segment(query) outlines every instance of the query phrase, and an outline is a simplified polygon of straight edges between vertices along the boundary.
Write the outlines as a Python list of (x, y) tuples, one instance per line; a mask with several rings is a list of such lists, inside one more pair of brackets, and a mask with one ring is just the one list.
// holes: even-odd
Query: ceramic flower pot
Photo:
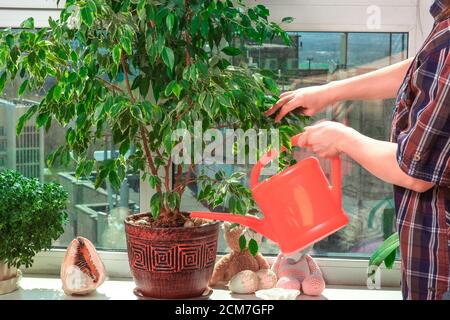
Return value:
[(18, 289), (22, 274), (21, 271), (16, 268), (9, 268), (6, 264), (0, 263), (0, 295), (7, 294), (14, 291)]
[(219, 223), (215, 222), (201, 226), (173, 228), (154, 228), (130, 223), (131, 219), (136, 219), (148, 215), (144, 213), (128, 217), (125, 221), (125, 227), (130, 268), (136, 285), (135, 293), (140, 296), (162, 299), (178, 299), (198, 297), (204, 293), (213, 271), (216, 257), (219, 228)]

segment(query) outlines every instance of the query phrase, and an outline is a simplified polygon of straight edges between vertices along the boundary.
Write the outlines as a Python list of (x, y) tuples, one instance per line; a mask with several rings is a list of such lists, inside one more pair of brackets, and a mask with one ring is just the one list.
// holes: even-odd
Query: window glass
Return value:
[[(93, 184), (95, 173), (89, 179), (77, 180), (74, 175), (74, 168), (56, 167), (48, 169), (45, 162), (46, 156), (65, 139), (65, 128), (53, 124), (49, 132), (37, 131), (31, 120), (20, 137), (15, 137), (15, 125), (19, 117), (31, 104), (39, 102), (45, 91), (31, 94), (27, 92), (19, 101), (16, 94), (20, 83), (9, 83), (0, 101), (0, 166), (19, 170), (26, 175), (36, 177), (44, 181), (58, 181), (69, 193), (69, 220), (63, 236), (53, 244), (57, 247), (64, 247), (77, 235), (82, 235), (92, 240), (98, 248), (108, 250), (126, 250), (123, 219), (127, 214), (139, 212), (140, 189), (139, 176), (130, 174), (118, 193), (114, 193), (107, 182), (95, 191)], [(272, 43), (261, 46), (251, 43), (244, 43), (244, 56), (233, 60), (234, 64), (246, 63), (251, 67), (272, 70), (281, 89), (285, 91), (329, 82), (372, 71), (407, 58), (408, 33), (293, 32), (290, 36), (293, 45), (287, 48), (280, 39), (275, 39)], [(318, 255), (339, 256), (366, 256), (373, 252), (383, 240), (394, 231), (394, 216), (392, 198), (392, 187), (375, 178), (350, 159), (343, 157), (343, 206), (350, 218), (350, 225), (316, 244), (312, 252)], [(315, 117), (313, 121), (325, 118), (344, 122), (372, 138), (388, 140), (389, 136), (391, 115), (394, 104), (393, 100), (380, 101), (347, 101)], [(183, 195), (182, 210), (210, 210), (206, 203), (200, 203), (195, 199), (200, 186), (191, 185)], [(99, 160), (113, 158), (118, 150), (111, 143), (111, 137), (105, 136), (101, 142), (91, 148), (92, 155)], [(228, 172), (249, 170), (248, 166), (226, 165), (203, 165), (195, 167), (195, 171), (206, 170), (211, 176), (220, 169)], [(261, 250), (264, 254), (277, 254), (278, 247), (264, 238)], [(225, 252), (227, 248), (222, 233), (219, 237), (219, 252)], [(325, 171), (329, 173), (329, 163), (321, 161)], [(297, 154), (298, 158), (308, 156), (304, 150)], [(51, 88), (50, 82), (45, 88)]]
[[(64, 233), (58, 240), (53, 243), (54, 247), (65, 247), (78, 235), (88, 238), (99, 248), (107, 250), (126, 249), (124, 225), (123, 220), (126, 215), (139, 212), (140, 191), (139, 174), (128, 174), (119, 192), (115, 192), (108, 181), (95, 190), (94, 183), (96, 175), (94, 170), (90, 178), (76, 179), (74, 166), (65, 167), (59, 165), (57, 161), (51, 169), (47, 167), (46, 162), (47, 156), (65, 141), (66, 128), (62, 127), (54, 122), (48, 132), (37, 130), (32, 119), (28, 122), (20, 136), (16, 137), (15, 127), (20, 117), (31, 106), (37, 103), (43, 98), (46, 91), (52, 87), (52, 81), (47, 82), (41, 92), (30, 93), (26, 91), (18, 100), (17, 92), (21, 82), (17, 80), (13, 83), (8, 83), (0, 100), (0, 168), (7, 168), (14, 169), (29, 177), (35, 177), (44, 182), (55, 181), (62, 185), (69, 194), (68, 210), (69, 216)], [(118, 146), (112, 145), (110, 136), (105, 135), (100, 142), (91, 147), (90, 153), (99, 161), (116, 157), (118, 153)]]
[[(280, 40), (275, 39), (274, 43), (261, 45), (245, 44), (246, 53), (243, 58), (233, 59), (235, 64), (245, 63), (254, 68), (271, 69), (276, 75), (278, 83), (283, 90), (293, 90), (304, 87), (323, 84), (333, 80), (338, 80), (369, 72), (403, 60), (407, 58), (408, 33), (358, 33), (296, 32), (290, 34), (293, 46), (285, 47)], [(313, 250), (313, 254), (325, 256), (367, 257), (390, 235), (394, 232), (394, 215), (392, 193), (392, 187), (375, 178), (352, 160), (343, 156), (343, 207), (351, 219), (348, 226), (316, 244)], [(394, 105), (394, 100), (378, 101), (346, 101), (316, 116), (311, 120), (329, 119), (342, 122), (375, 139), (389, 140), (391, 116)], [(261, 249), (262, 253), (273, 254), (278, 252), (277, 246), (265, 239)], [(303, 150), (295, 154), (299, 160), (312, 154)], [(321, 160), (322, 166), (329, 176), (330, 163)]]

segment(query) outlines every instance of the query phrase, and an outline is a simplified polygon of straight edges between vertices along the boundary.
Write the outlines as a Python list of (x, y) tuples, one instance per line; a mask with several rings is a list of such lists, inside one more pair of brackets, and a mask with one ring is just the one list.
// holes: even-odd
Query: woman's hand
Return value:
[(279, 111), (275, 119), (275, 122), (280, 122), (282, 118), (295, 109), (299, 108), (302, 113), (308, 116), (311, 116), (323, 110), (327, 106), (335, 103), (334, 98), (334, 94), (332, 88), (332, 83), (324, 85), (303, 88), (293, 91), (289, 91), (281, 94), (279, 101), (266, 112), (266, 116), (270, 116)]
[(342, 151), (342, 147), (346, 140), (354, 130), (338, 122), (324, 121), (311, 126), (305, 127), (304, 132), (300, 137), (297, 146), (309, 148), (315, 153), (321, 157), (326, 158), (332, 158), (338, 156)]

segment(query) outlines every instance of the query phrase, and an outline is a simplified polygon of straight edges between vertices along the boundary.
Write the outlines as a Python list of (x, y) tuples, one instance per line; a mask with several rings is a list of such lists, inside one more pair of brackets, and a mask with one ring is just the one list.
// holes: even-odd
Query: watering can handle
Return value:
[[(339, 207), (343, 206), (342, 205), (341, 176), (341, 161), (339, 156), (332, 159), (332, 168), (331, 173), (332, 185), (330, 189), (335, 200)], [(262, 169), (271, 161), (275, 158), (280, 154), (275, 149), (271, 149), (270, 151), (260, 158), (253, 168), (251, 173), (250, 180), (251, 190), (259, 184), (259, 180)], [(301, 134), (296, 135), (291, 138), (291, 143), (293, 146), (297, 145)], [(279, 152), (283, 152), (287, 149), (283, 146)]]

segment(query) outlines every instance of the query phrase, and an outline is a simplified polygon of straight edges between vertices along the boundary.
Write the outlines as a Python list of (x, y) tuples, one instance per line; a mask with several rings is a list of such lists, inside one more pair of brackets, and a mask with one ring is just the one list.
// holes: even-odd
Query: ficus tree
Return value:
[[(260, 4), (249, 5), (247, 0), (67, 0), (58, 20), (49, 19), (47, 28), (36, 29), (32, 17), (24, 21), (19, 32), (5, 28), (0, 35), (0, 89), (10, 80), (20, 77), (19, 97), (26, 90), (40, 90), (47, 81), (55, 82), (40, 103), (32, 107), (20, 120), (17, 129), (19, 134), (25, 123), (35, 115), (37, 127), (50, 128), (52, 120), (67, 127), (65, 143), (51, 153), (48, 159), (49, 167), (57, 160), (64, 164), (75, 160), (77, 176), (90, 176), (93, 170), (97, 171), (95, 185), (99, 187), (106, 178), (118, 189), (128, 170), (145, 172), (144, 177), (156, 191), (150, 201), (152, 217), (164, 226), (179, 225), (185, 219), (180, 210), (181, 196), (190, 183), (203, 181), (199, 196), (216, 206), (228, 203), (234, 213), (246, 214), (254, 207), (249, 191), (241, 182), (242, 174), (236, 173), (229, 177), (220, 172), (213, 178), (201, 174), (193, 175), (193, 165), (173, 165), (171, 154), (177, 142), (171, 139), (172, 133), (177, 127), (192, 131), (196, 121), (200, 121), (203, 130), (210, 128), (273, 128), (275, 123), (263, 113), (277, 100), (278, 88), (268, 72), (230, 65), (230, 57), (240, 55), (245, 40), (260, 44), (280, 36), (289, 45), (289, 37), (278, 24), (270, 21), (268, 8)], [(118, 157), (96, 163), (89, 148), (106, 133), (110, 133), (119, 152)], [(304, 118), (300, 115), (287, 117), (279, 128), (282, 142), (288, 143), (288, 137), (301, 128)]]

